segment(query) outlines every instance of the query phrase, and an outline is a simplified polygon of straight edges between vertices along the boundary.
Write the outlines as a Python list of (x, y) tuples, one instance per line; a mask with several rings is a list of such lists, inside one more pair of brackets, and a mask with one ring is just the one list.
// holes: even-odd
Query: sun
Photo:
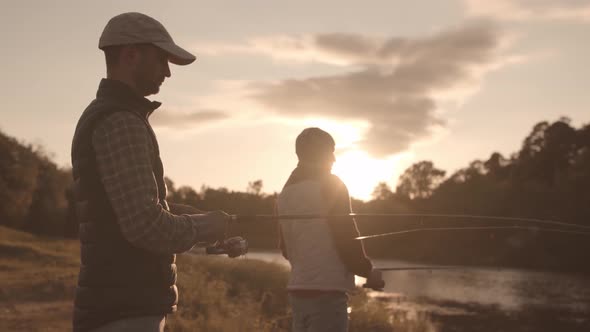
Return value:
[(314, 118), (304, 120), (306, 126), (318, 127), (330, 133), (336, 141), (336, 161), (332, 169), (332, 173), (338, 176), (346, 185), (351, 196), (357, 199), (366, 200), (371, 200), (373, 191), (379, 182), (385, 182), (391, 187), (395, 186), (397, 179), (403, 170), (403, 166), (407, 164), (408, 160), (412, 158), (409, 154), (405, 153), (398, 154), (381, 158), (376, 158), (359, 148), (358, 144), (362, 139), (368, 128), (366, 123), (360, 122), (345, 122)]
[(332, 169), (332, 173), (338, 176), (346, 185), (351, 196), (357, 199), (366, 200), (371, 200), (373, 191), (379, 182), (385, 182), (392, 187), (395, 183), (393, 180), (399, 176), (399, 157), (393, 157), (385, 159), (375, 159), (363, 151), (356, 150), (352, 150), (336, 156), (338, 157)]

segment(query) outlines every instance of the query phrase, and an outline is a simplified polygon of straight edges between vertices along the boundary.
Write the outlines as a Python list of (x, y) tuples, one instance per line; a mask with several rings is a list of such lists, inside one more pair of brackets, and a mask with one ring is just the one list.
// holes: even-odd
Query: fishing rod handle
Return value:
[(365, 288), (370, 289), (374, 291), (383, 291), (384, 287), (384, 284), (383, 287), (379, 287), (374, 285), (371, 285), (367, 283), (364, 283), (362, 287)]

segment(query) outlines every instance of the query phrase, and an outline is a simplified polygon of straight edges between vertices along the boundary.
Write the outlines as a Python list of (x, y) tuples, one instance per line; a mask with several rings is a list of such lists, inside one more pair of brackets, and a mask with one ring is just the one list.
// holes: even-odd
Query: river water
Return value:
[[(472, 330), (489, 331), (517, 331), (521, 330), (534, 331), (590, 331), (590, 277), (586, 276), (525, 270), (467, 267), (458, 269), (421, 271), (396, 271), (384, 272), (385, 288), (383, 292), (371, 292), (371, 296), (387, 301), (393, 312), (404, 313), (406, 319), (424, 319), (425, 315), (439, 324), (431, 331), (468, 331)], [(252, 252), (247, 254), (247, 259), (257, 259), (288, 266), (288, 262), (277, 252)], [(413, 267), (421, 265), (395, 260), (372, 260), (376, 267)], [(357, 277), (357, 284), (362, 284), (365, 279)], [(452, 324), (458, 324), (466, 328), (452, 328)]]

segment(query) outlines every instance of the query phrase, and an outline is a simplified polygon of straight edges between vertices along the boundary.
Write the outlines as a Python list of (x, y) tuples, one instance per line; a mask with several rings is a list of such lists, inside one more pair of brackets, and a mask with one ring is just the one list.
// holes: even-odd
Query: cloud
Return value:
[(209, 123), (225, 119), (228, 117), (224, 112), (216, 110), (201, 110), (194, 112), (185, 112), (173, 111), (162, 109), (163, 110), (158, 110), (149, 118), (154, 127), (178, 129), (188, 129), (197, 128)]
[[(485, 73), (506, 63), (509, 59), (501, 55), (503, 43), (502, 35), (495, 26), (486, 23), (476, 22), (443, 31), (425, 38), (375, 38), (359, 35), (338, 33), (309, 36), (298, 39), (281, 37), (279, 42), (272, 42), (273, 38), (267, 38), (265, 43), (257, 42), (259, 53), (277, 58), (316, 61), (347, 66), (348, 72), (338, 75), (312, 77), (304, 79), (291, 79), (274, 82), (258, 82), (250, 84), (250, 97), (271, 111), (286, 117), (296, 118), (317, 116), (343, 120), (366, 121), (368, 129), (359, 144), (361, 148), (375, 156), (382, 157), (404, 151), (413, 143), (430, 137), (436, 129), (447, 123), (440, 115), (440, 104), (445, 101), (461, 102), (476, 90)], [(255, 50), (244, 46), (250, 53)]]
[(490, 17), (503, 20), (514, 20), (518, 21), (527, 20), (577, 20), (586, 21), (590, 20), (590, 1), (586, 0), (488, 0), (464, 0), (468, 15)]

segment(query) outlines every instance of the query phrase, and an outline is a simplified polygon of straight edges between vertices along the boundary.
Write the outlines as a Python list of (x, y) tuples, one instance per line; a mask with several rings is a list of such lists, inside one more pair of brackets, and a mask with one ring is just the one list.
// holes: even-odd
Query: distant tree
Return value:
[(65, 195), (72, 182), (72, 179), (70, 170), (62, 170), (49, 160), (46, 159), (39, 162), (39, 171), (37, 179), (37, 184), (34, 192), (32, 198), (24, 228), (29, 231), (39, 234), (46, 234), (63, 236), (66, 229), (68, 202)]
[(542, 150), (545, 145), (545, 133), (550, 124), (546, 121), (544, 121), (536, 124), (530, 134), (524, 139), (523, 145), (519, 154), (519, 158), (530, 158), (534, 156)]
[(525, 138), (523, 145), (517, 157), (517, 181), (525, 182), (533, 181), (550, 185), (554, 184), (558, 177), (563, 175), (575, 160), (578, 149), (578, 144), (579, 136), (575, 128), (570, 126), (570, 120), (567, 118), (562, 118), (554, 123), (542, 122), (535, 125), (532, 132)]
[(479, 160), (475, 160), (470, 163), (468, 167), (460, 169), (450, 176), (449, 180), (456, 183), (464, 183), (487, 174), (487, 170), (484, 162)]
[(393, 196), (394, 194), (389, 186), (386, 182), (379, 182), (375, 188), (372, 193), (372, 199), (375, 200), (387, 200)]
[(259, 179), (260, 180), (253, 181), (248, 183), (247, 192), (256, 195), (260, 195), (263, 187), (263, 180)]
[(23, 145), (13, 138), (6, 135), (0, 131), (0, 224), (16, 228), (22, 228), (26, 217), (29, 212), (29, 207), (33, 198), (33, 193), (37, 184), (39, 169), (39, 161), (32, 147)]
[(200, 195), (190, 186), (181, 186), (176, 190), (174, 198), (175, 202), (188, 205), (195, 207), (198, 205), (201, 199)]
[(176, 190), (175, 187), (175, 183), (170, 178), (165, 176), (164, 179), (167, 189), (169, 195), (173, 195), (174, 194)]
[(165, 177), (166, 186), (168, 191), (167, 200), (171, 203), (183, 204), (195, 207), (199, 205), (202, 198), (200, 194), (195, 191), (192, 187), (188, 186), (181, 186), (178, 188), (176, 188), (174, 183), (169, 177)]
[(427, 198), (431, 196), (434, 190), (442, 181), (445, 175), (445, 171), (435, 168), (431, 161), (421, 161), (414, 164), (404, 171), (399, 180), (396, 192), (401, 195), (406, 196), (412, 199), (417, 198)]
[(494, 152), (487, 161), (486, 160), (483, 164), (486, 173), (492, 176), (503, 178), (509, 175), (507, 171), (511, 163), (509, 159), (504, 158), (499, 152)]

